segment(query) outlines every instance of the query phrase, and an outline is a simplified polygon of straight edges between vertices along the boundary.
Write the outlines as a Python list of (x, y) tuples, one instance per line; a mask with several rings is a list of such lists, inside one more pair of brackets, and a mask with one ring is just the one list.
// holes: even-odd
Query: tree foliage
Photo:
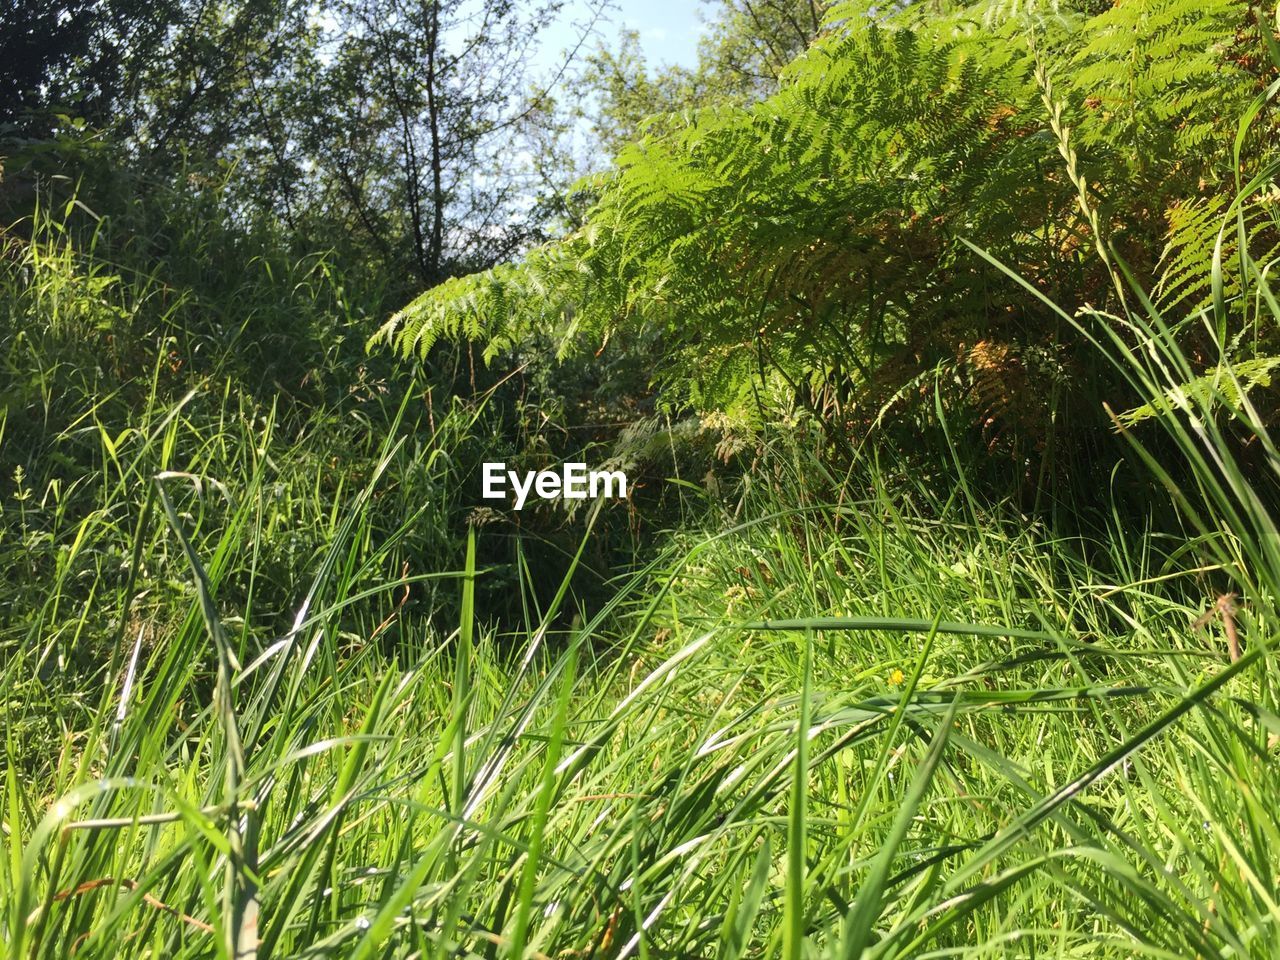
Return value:
[(90, 0), (8, 0), (0, 18), (0, 47), (4, 61), (0, 71), (0, 124), (8, 123), (28, 135), (40, 135), (48, 129), (50, 111), (64, 111), (98, 124), (106, 121), (120, 102), (129, 73), (128, 64), (132, 51), (153, 46), (177, 17), (177, 4), (171, 0), (113, 0), (109, 3)]
[(616, 46), (600, 45), (585, 58), (584, 68), (575, 83), (579, 101), (574, 113), (588, 126), (592, 137), (591, 154), (607, 161), (641, 135), (663, 129), (665, 118), (689, 109), (719, 105), (747, 106), (776, 92), (786, 67), (817, 38), (828, 0), (703, 0), (708, 12), (695, 66), (649, 63), (644, 56), (639, 32), (624, 29)]
[[(43, 115), (30, 129), (44, 137), (73, 118), (79, 134), (111, 149), (110, 165), (139, 178), (216, 192), (234, 221), (271, 225), (306, 249), (343, 245), (343, 259), (412, 289), (510, 258), (549, 235), (546, 226), (558, 210), (539, 202), (534, 167), (552, 117), (557, 77), (540, 76), (533, 59), (544, 32), (563, 6), (562, 0), (349, 0), (319, 4), (311, 0), (168, 0), (154, 4), (112, 0), (91, 4), (67, 1), (50, 5), (22, 3), (20, 21), (5, 20), (4, 51), (18, 55), (11, 83), (21, 94), (5, 107)], [(29, 160), (33, 146), (0, 147), (12, 172)], [(78, 179), (86, 170), (77, 161), (56, 171)], [(110, 208), (113, 189), (104, 185), (101, 196), (85, 196)]]

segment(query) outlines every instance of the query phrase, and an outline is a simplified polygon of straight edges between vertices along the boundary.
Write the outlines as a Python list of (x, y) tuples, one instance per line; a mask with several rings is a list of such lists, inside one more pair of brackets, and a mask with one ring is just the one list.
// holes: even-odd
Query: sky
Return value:
[[(621, 29), (638, 30), (641, 46), (647, 61), (655, 65), (662, 63), (692, 66), (696, 63), (696, 47), (705, 25), (702, 16), (704, 5), (696, 0), (615, 0), (613, 9), (606, 11), (605, 18), (596, 24), (597, 38), (614, 48)], [(562, 63), (565, 51), (576, 43), (588, 14), (588, 4), (582, 0), (568, 0), (555, 25), (546, 32), (536, 60), (542, 69), (555, 69)], [(586, 49), (594, 47), (596, 41), (589, 40)]]

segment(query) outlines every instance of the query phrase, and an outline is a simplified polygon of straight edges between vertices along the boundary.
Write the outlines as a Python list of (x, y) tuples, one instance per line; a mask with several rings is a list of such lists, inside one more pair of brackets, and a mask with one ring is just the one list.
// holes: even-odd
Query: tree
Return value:
[(38, 133), (49, 128), (49, 112), (56, 110), (82, 117), (95, 125), (107, 122), (121, 95), (127, 75), (127, 62), (133, 51), (150, 46), (176, 18), (176, 3), (166, 0), (109, 0), (5, 0), (0, 18), (0, 122), (19, 126), (25, 133)]
[(271, 0), (61, 0), (50, 7), (37, 0), (5, 22), (6, 46), (21, 53), (9, 88), (27, 91), (13, 102), (49, 106), (65, 91), (74, 113), (86, 118), (130, 174), (199, 189), (212, 185), (231, 219), (275, 223), (303, 246), (335, 244), (397, 286), (429, 287), (454, 273), (487, 267), (546, 237), (546, 223), (564, 209), (538, 197), (563, 191), (569, 176), (549, 162), (556, 86), (567, 70), (538, 86), (530, 60), (543, 30), (561, 10), (564, 0)]
[(543, 93), (531, 88), (527, 66), (536, 38), (560, 7), (558, 0), (525, 7), (502, 0), (468, 3), (419, 0), (345, 0), (328, 8), (331, 20), (306, 72), (313, 79), (310, 118), (299, 118), (298, 148), (312, 166), (310, 179), (330, 209), (343, 211), (357, 230), (392, 263), (402, 263), (427, 287), (457, 271), (509, 257), (539, 234), (523, 200), (530, 163), (526, 132), (543, 120)]
[(705, 75), (707, 84), (725, 96), (744, 103), (762, 99), (775, 91), (785, 69), (819, 37), (830, 0), (703, 0), (716, 12), (709, 20), (710, 29), (700, 44), (700, 72)]
[(587, 58), (578, 85), (579, 115), (588, 122), (594, 141), (594, 162), (598, 165), (644, 133), (662, 130), (665, 120), (685, 110), (721, 105), (745, 106), (777, 91), (783, 70), (819, 36), (828, 0), (703, 0), (707, 12), (707, 32), (699, 43), (697, 65), (691, 68), (673, 64), (655, 68), (644, 60), (638, 33), (623, 30), (615, 48), (599, 45)]

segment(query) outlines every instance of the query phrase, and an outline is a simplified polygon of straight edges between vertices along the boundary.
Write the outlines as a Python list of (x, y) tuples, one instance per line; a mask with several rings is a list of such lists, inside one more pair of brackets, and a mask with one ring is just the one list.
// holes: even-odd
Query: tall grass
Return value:
[[(780, 510), (657, 563), (556, 645), (535, 622), (519, 648), (481, 628), (462, 657), (467, 619), (447, 635), (403, 609), (397, 644), (378, 643), (379, 613), (356, 602), (387, 543), (364, 555), (375, 478), (343, 511), (311, 581), (298, 584), (298, 629), (238, 652), (231, 701), (218, 693), (219, 628), (194, 596), (177, 628), (140, 658), (127, 703), (117, 668), (86, 717), (63, 700), (28, 705), (61, 721), (73, 739), (47, 765), (7, 763), (4, 896), (13, 955), (231, 955), (250, 891), (259, 911), (259, 954), (364, 956), (592, 952), (610, 956), (838, 952), (883, 956), (1052, 950), (1066, 955), (1267, 956), (1276, 943), (1270, 904), (1275, 779), (1265, 732), (1274, 719), (1254, 620), (1242, 618), (1250, 650), (1234, 667), (1188, 625), (1199, 610), (1173, 595), (1148, 558), (1114, 548), (1115, 578), (1104, 579), (1071, 549), (1010, 525), (981, 530), (917, 492), (877, 485), (868, 499), (825, 511)], [(31, 689), (34, 657), (18, 647), (5, 663), (5, 689)], [(227, 566), (194, 558), (184, 575), (216, 598)], [(389, 580), (376, 595), (390, 614), (400, 585)], [(436, 571), (464, 586), (484, 570)], [(231, 723), (244, 734), (240, 769), (230, 741)], [(237, 847), (253, 824), (256, 863)], [(234, 534), (207, 551), (213, 559), (234, 549)], [(179, 517), (164, 536), (181, 543)], [(220, 613), (255, 620), (253, 608)], [(362, 612), (341, 627), (342, 609)], [(800, 624), (771, 619), (802, 612)]]
[[(1062, 538), (1009, 509), (980, 502), (954, 460), (932, 477), (868, 454), (847, 477), (827, 477), (791, 434), (777, 437), (743, 503), (683, 532), (597, 606), (569, 610), (581, 549), (550, 603), (530, 590), (530, 562), (516, 562), (524, 621), (497, 624), (478, 601), (486, 579), (511, 575), (483, 562), (484, 526), (454, 555), (431, 539), (456, 491), (447, 466), (476, 423), (462, 405), (429, 420), (408, 384), (373, 396), (379, 431), (345, 429), (345, 407), (323, 405), (292, 424), (216, 364), (184, 391), (163, 388), (168, 353), (153, 351), (148, 384), (127, 406), (103, 406), (94, 389), (59, 401), (56, 429), (24, 429), (24, 474), (7, 489), (1, 548), (15, 581), (3, 589), (4, 794), (0, 876), (4, 954), (15, 957), (585, 957), (1030, 956), (1268, 958), (1280, 955), (1280, 712), (1271, 668), (1280, 565), (1267, 499), (1234, 463), (1228, 422), (1275, 450), (1246, 390), (1169, 394), (1192, 373), (1168, 324), (1134, 291), (1146, 313), (1119, 318), (1069, 314), (1149, 399), (1187, 464), (1183, 471), (1149, 459), (1183, 509), (1190, 533), (1180, 541), (1139, 530), (1119, 516), (1094, 541)], [(7, 275), (5, 346), (11, 369), (38, 369), (56, 331), (21, 270)], [(70, 261), (39, 275), (83, 299), (84, 265)], [(1239, 592), (1240, 605), (1195, 628), (1217, 599), (1198, 576)], [(1261, 268), (1248, 273), (1270, 320), (1280, 314)], [(1229, 625), (1244, 647), (1233, 662), (1225, 640)], [(836, 505), (814, 491), (841, 488)]]

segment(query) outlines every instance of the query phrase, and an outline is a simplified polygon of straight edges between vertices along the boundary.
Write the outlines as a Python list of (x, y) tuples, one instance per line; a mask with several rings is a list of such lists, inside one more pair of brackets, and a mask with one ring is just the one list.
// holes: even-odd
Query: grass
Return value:
[[(1104, 579), (1066, 544), (1043, 543), (1034, 530), (979, 529), (879, 486), (875, 499), (834, 510), (782, 511), (661, 560), (565, 638), (534, 622), (521, 643), (472, 627), (468, 601), (459, 628), (444, 635), (404, 610), (395, 645), (374, 636), (400, 585), (392, 579), (340, 628), (336, 612), (364, 592), (372, 493), (354, 495), (299, 596), (301, 627), (272, 643), (232, 650), (212, 601), (230, 564), (185, 558), (196, 598), (174, 597), (174, 631), (143, 653), (128, 702), (107, 670), (97, 712), (56, 701), (7, 704), (9, 740), (35, 712), (54, 718), (67, 735), (63, 750), (22, 776), (8, 763), (4, 890), (12, 955), (230, 955), (256, 909), (261, 955), (636, 954), (804, 955), (815, 950), (867, 956), (994, 955), (1033, 949), (1062, 955), (1265, 956), (1277, 945), (1271, 871), (1277, 788), (1267, 733), (1275, 723), (1256, 625), (1245, 620), (1250, 653), (1235, 665), (1189, 625), (1198, 610), (1172, 594), (1145, 557), (1112, 556), (1125, 582)], [(31, 689), (38, 666), (23, 646), (6, 658), (5, 689)], [(742, 624), (799, 610), (813, 619), (762, 631)], [(886, 614), (954, 617), (946, 631)], [(155, 540), (183, 542), (176, 510)], [(231, 529), (207, 553), (226, 557), (242, 531)], [(450, 575), (465, 596), (474, 576), (465, 568)]]
[[(1186, 536), (1155, 533), (1116, 511), (1091, 537), (1066, 537), (975, 494), (957, 457), (929, 475), (881, 450), (831, 478), (795, 432), (773, 437), (740, 505), (707, 505), (596, 604), (572, 590), (591, 530), (552, 596), (534, 589), (537, 561), (518, 552), (511, 568), (484, 561), (488, 527), (449, 542), (464, 447), (475, 439), (476, 411), (462, 404), (431, 412), (406, 378), (353, 402), (326, 396), (287, 410), (264, 403), (245, 371), (219, 361), (191, 376), (173, 374), (164, 336), (189, 337), (197, 318), (105, 284), (85, 293), (83, 264), (71, 259), (6, 287), (5, 361), (34, 392), (7, 406), (2, 554), (10, 579), (0, 590), (4, 752), (0, 887), (5, 955), (16, 957), (998, 957), (1274, 957), (1280, 954), (1280, 710), (1272, 665), (1280, 559), (1266, 499), (1230, 458), (1232, 423), (1274, 450), (1246, 390), (1203, 391), (1179, 408), (1166, 391), (1191, 372), (1158, 313), (1116, 319), (1064, 313), (1133, 379), (1188, 464), (1193, 483), (1178, 483), (1136, 430), (1129, 437), (1184, 510)], [(160, 329), (145, 377), (103, 394), (104, 374), (62, 393), (48, 363), (85, 364), (46, 305), (51, 299), (109, 319), (114, 334)], [(1217, 598), (1211, 583), (1239, 591), (1240, 658), (1229, 656), (1223, 620), (1193, 626)], [(523, 618), (489, 616), (485, 581), (501, 583)], [(36, 404), (48, 413), (37, 428), (11, 419)], [(1261, 270), (1253, 273), (1261, 305), (1273, 303)]]

